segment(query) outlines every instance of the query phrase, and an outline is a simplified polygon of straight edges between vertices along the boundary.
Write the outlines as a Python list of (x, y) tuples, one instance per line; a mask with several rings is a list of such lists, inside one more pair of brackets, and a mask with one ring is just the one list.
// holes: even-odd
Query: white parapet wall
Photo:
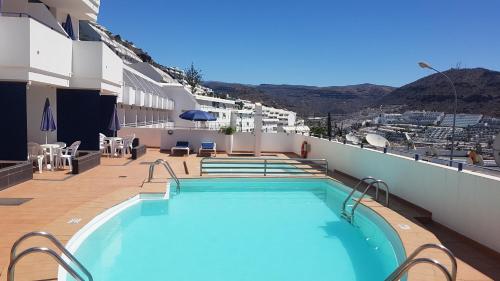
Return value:
[(391, 193), (425, 209), (432, 212), (433, 220), (470, 238), (500, 253), (500, 224), (497, 220), (500, 216), (500, 178), (469, 171), (458, 171), (454, 168), (422, 161), (416, 161), (412, 158), (395, 155), (351, 145), (305, 136), (295, 135), (289, 142), (293, 142), (294, 152), (299, 154), (301, 141), (306, 141), (312, 146), (308, 158), (324, 158), (328, 160), (330, 169), (334, 169), (358, 178), (372, 176), (383, 180), (388, 183)]
[[(140, 128), (124, 127), (119, 131), (119, 135), (122, 136), (134, 134), (140, 139), (140, 143), (150, 147), (160, 148), (163, 150), (169, 150), (178, 141), (189, 141), (193, 149), (198, 149), (202, 141), (215, 141), (217, 144), (217, 150), (224, 151), (226, 146), (226, 136), (218, 131), (198, 129), (172, 128)], [(289, 152), (294, 150), (294, 144), (290, 140), (294, 139), (294, 134), (278, 133), (262, 133), (262, 143), (263, 151), (268, 152)], [(248, 132), (238, 132), (234, 134), (233, 151), (238, 152), (254, 152), (255, 134)]]

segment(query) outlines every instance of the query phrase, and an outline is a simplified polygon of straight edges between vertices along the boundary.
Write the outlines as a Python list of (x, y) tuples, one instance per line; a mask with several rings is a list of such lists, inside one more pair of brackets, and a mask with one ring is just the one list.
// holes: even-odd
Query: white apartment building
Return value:
[(81, 150), (99, 150), (99, 132), (109, 133), (108, 124), (118, 96), (123, 90), (123, 61), (103, 41), (79, 41), (79, 21), (96, 22), (100, 1), (92, 0), (54, 1), (2, 0), (1, 5), (0, 30), (0, 102), (4, 108), (0, 113), (0, 117), (13, 122), (4, 122), (0, 129), (4, 132), (9, 132), (9, 138), (3, 138), (0, 142), (5, 149), (0, 152), (0, 160), (25, 160), (27, 153), (26, 143), (32, 141), (40, 143), (45, 142), (45, 133), (40, 132), (40, 123), (45, 99), (49, 100), (56, 120), (57, 130), (48, 134), (48, 142), (62, 141), (70, 144), (74, 141), (81, 140)]
[(237, 110), (234, 100), (224, 99), (212, 96), (195, 94), (195, 98), (200, 107), (201, 110), (205, 111), (210, 113), (218, 119), (216, 121), (212, 121), (206, 122), (205, 126), (210, 129), (217, 130), (223, 127), (227, 127), (231, 125), (231, 115), (233, 111)]
[(392, 113), (383, 113), (374, 119), (374, 122), (378, 124), (397, 124), (401, 122), (402, 118), (402, 114)]
[(423, 126), (432, 125), (436, 125), (442, 120), (444, 116), (444, 112), (438, 112), (418, 111), (407, 111), (402, 114), (402, 120), (406, 122), (406, 123)]
[(444, 117), (444, 112), (411, 111), (407, 111), (402, 114), (396, 113), (385, 113), (381, 114), (373, 119), (374, 123), (379, 124), (408, 124), (424, 126), (434, 126), (438, 124)]
[[(295, 112), (290, 111), (267, 106), (262, 106), (262, 123), (263, 121), (262, 130), (264, 132), (289, 132), (309, 134), (309, 127), (305, 126), (303, 120), (297, 120)], [(245, 132), (253, 131), (254, 127), (255, 104), (246, 100), (237, 100), (237, 103), (241, 105), (241, 109), (235, 112), (235, 127), (239, 130)]]
[[(477, 125), (481, 120), (484, 116), (480, 114), (457, 114), (456, 117), (456, 127), (460, 127), (465, 128), (465, 127)], [(440, 126), (447, 127), (451, 127), (453, 124), (453, 114), (446, 114), (443, 119), (440, 125)]]

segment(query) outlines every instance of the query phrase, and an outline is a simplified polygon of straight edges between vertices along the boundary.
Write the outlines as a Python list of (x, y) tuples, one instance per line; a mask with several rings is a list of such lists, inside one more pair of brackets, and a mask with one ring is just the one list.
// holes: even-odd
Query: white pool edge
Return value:
[[(73, 254), (90, 235), (100, 227), (114, 217), (126, 209), (135, 205), (142, 201), (147, 200), (167, 200), (163, 194), (157, 193), (159, 194), (148, 194), (147, 196), (143, 196), (139, 194), (124, 201), (106, 210), (95, 217), (91, 221), (85, 225), (73, 235), (65, 246), (68, 251)], [(59, 265), (58, 272), (58, 276), (57, 280), (66, 281), (67, 279), (68, 272)], [(69, 259), (63, 255), (62, 256), (63, 260), (70, 264)]]

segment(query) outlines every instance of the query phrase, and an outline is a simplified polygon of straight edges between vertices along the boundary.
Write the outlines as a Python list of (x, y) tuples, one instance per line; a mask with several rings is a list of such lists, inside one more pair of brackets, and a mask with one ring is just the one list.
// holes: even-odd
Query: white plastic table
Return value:
[(116, 146), (118, 143), (123, 141), (123, 138), (121, 137), (107, 137), (103, 139), (107, 141), (108, 141), (110, 145), (110, 156), (113, 157), (117, 156), (116, 151)]
[(54, 169), (54, 157), (56, 154), (57, 149), (66, 147), (64, 146), (66, 145), (62, 146), (61, 144), (56, 143), (52, 144), (44, 144), (40, 145), (44, 150), (49, 152), (49, 163), (51, 163), (47, 165), (47, 169), (50, 169), (52, 172)]

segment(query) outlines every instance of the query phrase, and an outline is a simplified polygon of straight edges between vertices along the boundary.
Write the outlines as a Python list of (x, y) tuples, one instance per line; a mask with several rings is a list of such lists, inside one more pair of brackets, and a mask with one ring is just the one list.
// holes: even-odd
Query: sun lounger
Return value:
[(185, 141), (178, 141), (175, 146), (171, 148), (171, 154), (172, 156), (175, 152), (176, 151), (184, 151), (189, 157), (190, 150), (189, 146), (189, 142)]
[(207, 154), (211, 156), (212, 154), (213, 153), (216, 157), (216, 143), (214, 142), (202, 142), (200, 147), (199, 150), (198, 154), (202, 155)]

